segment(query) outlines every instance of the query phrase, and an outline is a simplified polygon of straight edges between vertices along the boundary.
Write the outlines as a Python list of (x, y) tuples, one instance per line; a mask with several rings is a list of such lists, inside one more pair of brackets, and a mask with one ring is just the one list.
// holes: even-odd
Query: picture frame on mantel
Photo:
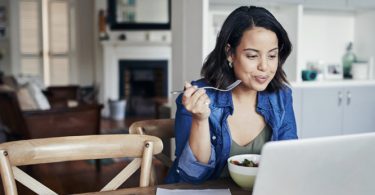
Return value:
[(108, 20), (111, 30), (170, 30), (171, 26), (171, 0), (111, 0), (107, 0), (108, 6)]

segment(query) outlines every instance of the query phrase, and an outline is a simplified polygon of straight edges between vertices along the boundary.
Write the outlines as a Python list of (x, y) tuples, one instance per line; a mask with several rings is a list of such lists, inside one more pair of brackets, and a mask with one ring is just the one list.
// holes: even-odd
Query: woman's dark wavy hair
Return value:
[(230, 50), (229, 52), (234, 54), (236, 49), (240, 43), (243, 33), (247, 30), (257, 27), (262, 27), (275, 33), (278, 39), (279, 57), (278, 67), (274, 77), (266, 89), (268, 91), (275, 91), (280, 89), (288, 83), (285, 72), (283, 71), (282, 67), (292, 50), (292, 46), (287, 33), (283, 27), (269, 11), (264, 8), (252, 6), (249, 7), (245, 6), (241, 6), (232, 12), (225, 21), (217, 38), (215, 48), (208, 56), (202, 67), (201, 74), (210, 85), (221, 88), (224, 88), (236, 80), (233, 69), (228, 66), (227, 56), (228, 52), (226, 50), (227, 45), (230, 44)]

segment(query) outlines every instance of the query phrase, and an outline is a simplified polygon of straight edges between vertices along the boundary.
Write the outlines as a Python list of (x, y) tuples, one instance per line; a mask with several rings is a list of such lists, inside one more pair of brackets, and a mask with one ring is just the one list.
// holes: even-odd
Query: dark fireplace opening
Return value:
[(120, 60), (119, 65), (119, 93), (121, 99), (126, 99), (127, 103), (126, 110), (126, 116), (138, 116), (157, 117), (158, 110), (158, 106), (163, 99), (167, 100), (168, 94), (168, 60)]

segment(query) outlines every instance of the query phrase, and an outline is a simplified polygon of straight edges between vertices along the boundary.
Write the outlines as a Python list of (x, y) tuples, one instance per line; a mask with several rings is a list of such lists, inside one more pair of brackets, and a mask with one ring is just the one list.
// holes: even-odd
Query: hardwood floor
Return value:
[[(26, 167), (25, 168), (29, 174), (39, 181), (59, 194), (65, 194), (89, 192), (98, 191), (118, 173), (126, 166), (129, 161), (123, 160), (119, 162), (107, 159), (102, 162), (100, 173), (95, 170), (95, 164), (91, 161), (81, 161), (58, 163), (48, 164), (44, 164)], [(150, 118), (130, 118), (123, 121), (111, 121), (107, 119), (102, 119), (101, 129), (102, 133), (127, 133), (127, 128), (135, 121), (148, 119)], [(156, 159), (152, 160), (156, 170), (158, 183), (162, 183), (167, 173), (167, 167), (161, 164), (161, 162)], [(139, 170), (133, 175), (119, 188), (134, 187), (139, 185)], [(36, 194), (17, 182), (18, 191), (20, 195)], [(0, 194), (4, 194), (2, 184), (0, 185), (1, 189)]]

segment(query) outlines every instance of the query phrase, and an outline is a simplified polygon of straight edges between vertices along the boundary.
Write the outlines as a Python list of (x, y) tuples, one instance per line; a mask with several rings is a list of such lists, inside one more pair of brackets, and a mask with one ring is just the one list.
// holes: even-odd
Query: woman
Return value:
[[(252, 6), (248, 7), (239, 7), (230, 14), (224, 23), (218, 36), (215, 48), (209, 55), (203, 66), (201, 73), (204, 78), (191, 84), (185, 83), (185, 92), (176, 99), (177, 107), (175, 127), (176, 145), (176, 159), (168, 174), (166, 182), (171, 183), (182, 181), (192, 183), (200, 183), (210, 179), (215, 179), (228, 176), (227, 159), (233, 155), (245, 153), (255, 153), (259, 154), (262, 147), (268, 141), (297, 139), (295, 118), (293, 112), (291, 91), (287, 85), (287, 79), (282, 67), (291, 51), (291, 44), (286, 31), (270, 12), (263, 8)], [(229, 92), (223, 92), (207, 89), (198, 89), (204, 86), (214, 86), (220, 88), (224, 88), (237, 80), (242, 80), (241, 84)]]

